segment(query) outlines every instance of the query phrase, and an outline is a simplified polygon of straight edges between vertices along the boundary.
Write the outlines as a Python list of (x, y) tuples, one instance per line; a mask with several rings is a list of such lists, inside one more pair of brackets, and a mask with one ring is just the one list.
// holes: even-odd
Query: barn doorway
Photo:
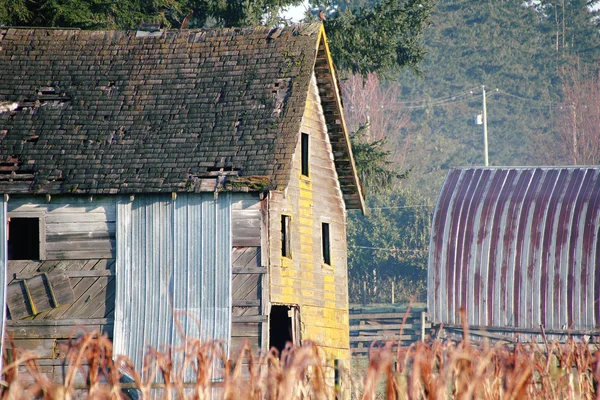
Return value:
[(272, 305), (269, 321), (269, 348), (275, 347), (280, 353), (284, 350), (287, 343), (289, 342), (295, 345), (300, 345), (300, 316), (298, 306), (292, 305)]

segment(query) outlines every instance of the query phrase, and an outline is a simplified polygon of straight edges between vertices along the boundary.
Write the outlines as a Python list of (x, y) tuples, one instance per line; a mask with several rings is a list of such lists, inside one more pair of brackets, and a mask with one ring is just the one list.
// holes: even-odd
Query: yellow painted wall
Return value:
[[(309, 134), (309, 177), (301, 176), (301, 138), (299, 137), (293, 161), (293, 169), (288, 187), (284, 192), (269, 192), (269, 235), (270, 303), (298, 305), (300, 310), (302, 340), (312, 340), (320, 345), (328, 359), (349, 360), (349, 326), (347, 284), (346, 212), (333, 161), (333, 157), (319, 96), (316, 80), (313, 76), (300, 131)], [(281, 214), (291, 215), (291, 258), (281, 257)], [(332, 262), (330, 266), (322, 262), (321, 222), (330, 223), (331, 253)]]

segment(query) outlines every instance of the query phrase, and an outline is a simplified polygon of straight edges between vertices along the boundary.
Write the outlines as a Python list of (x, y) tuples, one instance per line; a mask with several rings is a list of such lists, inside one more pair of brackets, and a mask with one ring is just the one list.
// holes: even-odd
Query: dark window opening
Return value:
[(301, 173), (305, 176), (309, 176), (309, 135), (305, 133), (302, 133), (301, 142)]
[(322, 246), (323, 262), (328, 265), (331, 265), (331, 255), (330, 234), (330, 230), (329, 223), (322, 223)]
[(283, 257), (291, 258), (291, 235), (290, 231), (291, 229), (290, 225), (291, 217), (286, 215), (281, 215), (281, 230), (282, 244), (281, 253)]
[(300, 344), (299, 321), (299, 314), (297, 306), (277, 305), (273, 305), (271, 308), (269, 332), (269, 348), (275, 347), (280, 353), (284, 350), (287, 343), (298, 345)]
[(8, 260), (40, 260), (40, 243), (39, 218), (13, 218), (9, 218), (8, 231)]

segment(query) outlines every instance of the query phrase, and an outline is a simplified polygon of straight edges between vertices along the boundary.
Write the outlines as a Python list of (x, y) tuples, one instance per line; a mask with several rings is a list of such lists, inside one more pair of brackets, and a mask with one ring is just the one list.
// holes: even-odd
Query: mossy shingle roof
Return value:
[(282, 29), (259, 28), (163, 31), (159, 36), (140, 37), (135, 32), (0, 28), (0, 103), (7, 105), (0, 114), (0, 193), (126, 193), (200, 190), (198, 183), (206, 176), (230, 173), (244, 178), (263, 177), (254, 184), (279, 189), (287, 184), (316, 55), (320, 24), (294, 26)]

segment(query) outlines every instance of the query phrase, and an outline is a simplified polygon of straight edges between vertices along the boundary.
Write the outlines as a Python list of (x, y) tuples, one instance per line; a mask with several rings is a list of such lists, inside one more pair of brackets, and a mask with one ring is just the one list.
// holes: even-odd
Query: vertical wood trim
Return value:
[[(0, 200), (0, 293), (2, 300), (2, 309), (0, 312), (0, 354), (4, 354), (4, 340), (7, 303), (6, 295), (7, 279), (7, 203), (5, 200), (5, 195)], [(3, 364), (3, 357), (0, 357), (0, 370), (2, 370)]]
[(45, 213), (44, 213), (40, 215), (39, 220), (39, 259), (42, 260), (46, 260), (46, 228)]
[(115, 305), (113, 335), (113, 345), (115, 354), (125, 354), (126, 350), (126, 343), (129, 339), (129, 332), (124, 330), (123, 325), (123, 319), (124, 311), (123, 306), (125, 302), (124, 300), (127, 296), (131, 296), (131, 290), (130, 285), (125, 277), (126, 273), (126, 266), (131, 264), (131, 257), (130, 253), (131, 247), (131, 203), (126, 196), (116, 196), (116, 202), (117, 217), (116, 220), (117, 226), (115, 234), (116, 239), (115, 288)]
[(269, 202), (270, 192), (261, 202), (261, 211), (262, 215), (261, 230), (261, 258), (260, 262), (262, 267), (267, 267), (267, 272), (261, 276), (261, 289), (262, 315), (268, 316), (267, 317), (266, 321), (262, 322), (260, 336), (261, 334), (261, 348), (268, 350), (269, 340), (269, 319), (271, 306), (270, 299), (270, 276), (271, 278), (270, 266), (269, 225), (270, 211)]

